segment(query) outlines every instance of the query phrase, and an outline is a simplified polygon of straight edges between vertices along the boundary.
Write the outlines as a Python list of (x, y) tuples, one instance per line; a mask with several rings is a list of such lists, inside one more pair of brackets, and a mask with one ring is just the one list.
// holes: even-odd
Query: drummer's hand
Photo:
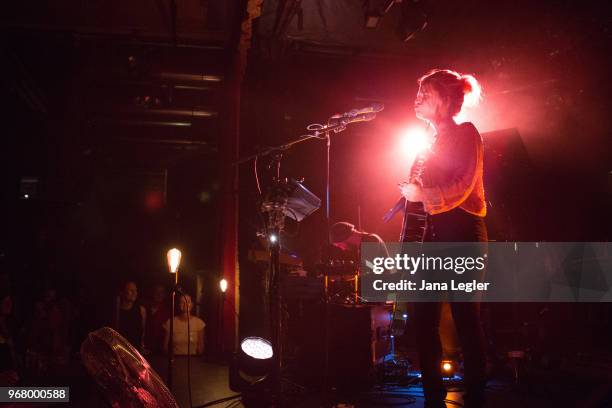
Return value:
[(403, 182), (398, 184), (398, 186), (402, 195), (410, 202), (423, 202), (423, 197), (422, 190), (420, 185), (415, 183), (409, 183)]

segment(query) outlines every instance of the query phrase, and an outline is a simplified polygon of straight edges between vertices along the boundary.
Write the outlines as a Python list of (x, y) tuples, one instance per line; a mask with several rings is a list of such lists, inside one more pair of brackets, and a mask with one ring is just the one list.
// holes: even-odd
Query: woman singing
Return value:
[[(460, 74), (450, 70), (434, 70), (419, 79), (419, 89), (414, 106), (417, 117), (429, 123), (435, 129), (436, 137), (419, 183), (403, 183), (400, 187), (403, 196), (409, 201), (423, 203), (427, 218), (424, 240), (431, 242), (487, 242), (487, 231), (484, 220), (486, 209), (483, 184), (483, 146), (481, 136), (471, 122), (457, 124), (454, 119), (460, 112), (465, 102), (479, 100), (480, 86), (473, 76)], [(465, 385), (464, 408), (483, 407), (485, 380), (485, 358), (483, 334), (479, 317), (479, 302), (454, 302), (450, 304), (464, 357)], [(421, 364), (426, 407), (445, 407), (444, 401), (446, 393), (441, 377), (442, 348), (439, 335), (440, 303), (430, 303), (416, 302), (415, 307), (416, 335)]]

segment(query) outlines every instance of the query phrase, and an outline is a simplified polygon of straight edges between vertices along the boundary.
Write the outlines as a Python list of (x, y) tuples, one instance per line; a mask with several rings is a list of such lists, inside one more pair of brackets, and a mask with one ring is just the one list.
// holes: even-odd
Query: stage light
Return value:
[(430, 147), (431, 143), (430, 139), (424, 129), (417, 127), (413, 127), (404, 130), (401, 132), (400, 143), (399, 147), (402, 153), (406, 156), (413, 157), (422, 152)]
[(247, 337), (242, 340), (239, 352), (235, 353), (230, 361), (229, 374), (229, 387), (234, 391), (242, 393), (243, 398), (253, 398), (257, 401), (264, 401), (269, 391), (269, 375), (272, 371), (273, 357), (272, 347), (270, 342), (260, 337)]
[(276, 234), (271, 234), (269, 237), (270, 242), (272, 243), (276, 243), (278, 240), (278, 238)]
[(376, 29), (381, 21), (384, 15), (388, 13), (392, 7), (396, 2), (396, 0), (387, 0), (385, 5), (381, 8), (372, 9), (367, 11), (365, 17), (365, 28), (370, 29)]
[(448, 377), (449, 378), (454, 376), (455, 369), (455, 365), (453, 361), (451, 360), (442, 360), (441, 365), (442, 373), (444, 377)]
[(271, 343), (267, 340), (260, 337), (247, 337), (242, 340), (241, 344), (241, 348), (244, 353), (250, 357), (260, 360), (265, 360), (269, 359), (273, 357), (273, 351)]
[(181, 251), (176, 248), (172, 248), (174, 249), (170, 249), (167, 253), (167, 260), (170, 273), (177, 273), (180, 264), (182, 253), (181, 255)]
[(405, 313), (402, 315), (403, 319), (408, 319), (408, 315), (409, 314)]
[(39, 181), (37, 177), (21, 177), (20, 184), (19, 195), (20, 199), (34, 199), (37, 197), (38, 183)]
[(227, 280), (223, 278), (223, 279), (220, 280), (219, 284), (221, 292), (224, 293), (227, 291), (228, 284)]

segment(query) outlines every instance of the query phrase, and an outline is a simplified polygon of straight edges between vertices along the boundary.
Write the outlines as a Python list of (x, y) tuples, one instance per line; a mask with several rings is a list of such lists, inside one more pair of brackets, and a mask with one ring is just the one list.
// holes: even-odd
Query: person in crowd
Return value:
[(146, 309), (138, 303), (138, 289), (136, 283), (132, 281), (126, 281), (123, 285), (119, 294), (116, 307), (115, 323), (114, 328), (139, 351), (144, 351), (144, 331), (146, 324)]
[[(193, 306), (191, 296), (184, 294), (179, 297), (179, 312), (178, 316), (174, 317), (173, 328), (173, 344), (172, 344), (174, 355), (199, 355), (203, 353), (204, 349), (204, 329), (206, 325), (203, 320), (191, 314)], [(170, 338), (170, 318), (163, 325), (165, 333), (164, 342), (164, 351), (168, 353), (168, 349)]]
[(58, 302), (55, 290), (51, 289), (45, 291), (42, 297), (34, 305), (34, 314), (32, 320), (25, 326), (26, 346), (26, 368), (29, 374), (35, 377), (42, 377), (65, 370), (69, 363), (70, 350), (69, 331), (69, 319), (61, 301)]
[(170, 306), (168, 302), (167, 290), (165, 286), (161, 284), (153, 285), (151, 293), (150, 300), (146, 307), (145, 345), (148, 350), (154, 353), (159, 353), (163, 351), (164, 331), (163, 325), (170, 317), (171, 313)]
[(41, 301), (46, 305), (56, 302), (58, 300), (57, 296), (57, 292), (55, 288), (51, 287), (47, 287), (49, 288), (46, 288), (43, 294)]

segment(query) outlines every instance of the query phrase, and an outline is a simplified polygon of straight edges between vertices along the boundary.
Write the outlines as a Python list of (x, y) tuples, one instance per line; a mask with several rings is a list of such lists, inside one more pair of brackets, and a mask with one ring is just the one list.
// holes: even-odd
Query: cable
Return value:
[(190, 308), (191, 304), (187, 304), (187, 381), (189, 401), (189, 408), (193, 408), (192, 395), (191, 385), (190, 364), (190, 345), (191, 341), (190, 336), (190, 319), (191, 317), (190, 312)]
[(236, 407), (241, 403), (241, 399), (237, 399), (239, 400), (233, 401), (227, 405), (226, 406), (225, 408), (231, 408)]
[(258, 175), (257, 165), (258, 157), (257, 155), (254, 159), (254, 171), (257, 188), (260, 196), (262, 195), (262, 192)]

